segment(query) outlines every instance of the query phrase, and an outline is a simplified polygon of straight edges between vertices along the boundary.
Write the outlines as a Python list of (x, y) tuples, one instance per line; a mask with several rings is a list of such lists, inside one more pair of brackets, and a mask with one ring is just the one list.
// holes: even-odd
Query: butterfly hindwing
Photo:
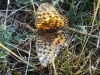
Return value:
[(41, 63), (43, 66), (47, 66), (47, 63), (51, 63), (55, 58), (59, 52), (61, 48), (68, 46), (67, 42), (68, 43), (69, 42), (65, 39), (68, 39), (67, 35), (68, 37), (68, 35), (63, 32), (59, 32), (61, 33), (51, 33), (46, 35), (44, 34), (45, 35), (41, 34), (43, 35), (38, 35), (36, 39), (36, 46), (37, 54)]

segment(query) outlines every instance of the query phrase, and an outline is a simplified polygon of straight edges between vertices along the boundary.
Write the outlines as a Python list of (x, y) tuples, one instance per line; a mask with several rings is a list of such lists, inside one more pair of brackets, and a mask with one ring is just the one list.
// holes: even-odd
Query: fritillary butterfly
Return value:
[(46, 66), (47, 66), (47, 64), (52, 62), (55, 58), (59, 52), (60, 49), (64, 47), (68, 46), (68, 35), (63, 31), (62, 30), (63, 27), (67, 25), (68, 21), (64, 16), (60, 15), (60, 13), (53, 7), (49, 4), (48, 3), (44, 3), (40, 5), (40, 6), (37, 10), (36, 15), (35, 24), (38, 30), (39, 32), (40, 30), (40, 32), (37, 37), (36, 40), (36, 51), (39, 59), (41, 63), (41, 65)]

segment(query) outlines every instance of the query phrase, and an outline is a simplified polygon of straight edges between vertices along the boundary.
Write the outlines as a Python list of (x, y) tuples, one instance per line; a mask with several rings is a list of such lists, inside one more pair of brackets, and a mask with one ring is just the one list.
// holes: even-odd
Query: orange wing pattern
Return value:
[[(39, 33), (36, 39), (36, 51), (41, 64), (41, 65), (46, 66), (47, 66), (47, 64), (52, 62), (52, 60), (53, 62), (55, 58), (59, 52), (61, 48), (68, 46), (68, 36), (65, 32), (61, 30), (63, 28), (65, 26), (67, 26), (68, 20), (69, 19), (67, 19), (61, 15), (59, 13), (56, 9), (49, 4), (48, 3), (45, 3), (41, 4), (39, 8), (37, 10), (35, 22), (37, 28), (40, 32), (40, 35)], [(51, 30), (51, 32), (46, 32), (46, 30)], [(58, 29), (59, 29), (60, 29), (59, 31)], [(42, 29), (42, 33), (41, 31)], [(52, 31), (53, 30), (55, 31)]]
[(35, 23), (36, 27), (40, 30), (54, 29), (56, 29), (63, 28), (66, 24), (67, 26), (68, 19), (61, 15), (59, 13), (56, 9), (49, 4), (47, 3), (43, 3), (43, 5), (42, 3), (38, 9), (37, 9)]

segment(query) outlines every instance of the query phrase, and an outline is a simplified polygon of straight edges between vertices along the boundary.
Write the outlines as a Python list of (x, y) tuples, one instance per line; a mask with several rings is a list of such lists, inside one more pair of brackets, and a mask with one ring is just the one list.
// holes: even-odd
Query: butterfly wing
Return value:
[(36, 14), (35, 23), (36, 27), (40, 30), (54, 29), (58, 29), (64, 27), (66, 24), (67, 26), (68, 20), (68, 19), (61, 15), (59, 13), (54, 7), (47, 3), (42, 3), (44, 4), (41, 4), (37, 10)]
[(42, 35), (44, 34), (40, 35), (38, 35), (36, 39), (36, 50), (39, 60), (41, 64), (42, 65), (46, 67), (48, 63), (51, 63), (55, 58), (59, 52), (60, 49), (64, 47), (67, 47), (68, 45), (68, 36), (69, 35), (65, 34), (65, 32), (61, 32), (57, 33), (51, 33), (44, 35), (46, 34)]

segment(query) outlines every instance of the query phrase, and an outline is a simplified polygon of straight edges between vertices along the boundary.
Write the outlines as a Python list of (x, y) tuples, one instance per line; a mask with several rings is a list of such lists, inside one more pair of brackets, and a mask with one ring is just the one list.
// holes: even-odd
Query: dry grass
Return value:
[[(93, 0), (95, 1), (89, 0), (75, 0), (77, 1), (71, 0), (52, 0), (47, 2), (51, 3), (59, 12), (68, 17), (69, 21), (69, 25), (66, 31), (70, 37), (70, 40), (69, 47), (64, 49), (65, 50), (62, 49), (55, 60), (55, 64), (56, 70), (58, 75), (99, 75), (100, 73), (100, 0)], [(35, 15), (35, 11), (33, 11), (33, 9), (36, 10), (39, 4), (40, 4), (45, 1), (44, 0), (32, 2), (29, 3), (27, 0), (23, 1), (25, 2), (19, 3), (23, 0), (21, 0), (16, 4), (18, 8), (13, 8), (16, 6), (12, 5), (14, 6), (10, 8), (8, 8), (9, 1), (6, 8), (4, 11), (0, 10), (0, 51), (1, 49), (0, 58), (1, 62), (0, 65), (0, 69), (1, 75), (7, 75), (8, 73), (12, 75), (41, 75), (39, 74), (44, 75), (48, 74), (53, 75), (54, 73), (53, 68), (51, 64), (47, 67), (45, 68), (41, 66), (38, 60), (38, 58), (36, 54), (35, 45), (35, 39), (37, 35), (36, 31), (37, 31), (34, 24)], [(10, 55), (9, 53), (10, 51)]]

